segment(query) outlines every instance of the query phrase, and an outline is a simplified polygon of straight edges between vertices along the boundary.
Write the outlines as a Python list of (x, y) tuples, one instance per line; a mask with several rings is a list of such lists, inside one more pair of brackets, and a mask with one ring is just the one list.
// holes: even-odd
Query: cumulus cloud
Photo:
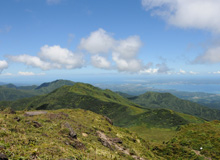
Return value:
[(84, 60), (82, 55), (80, 54), (75, 54), (67, 49), (63, 48), (62, 48), (59, 46), (50, 46), (46, 45), (42, 47), (41, 47), (40, 51), (38, 54), (38, 56), (31, 56), (26, 54), (14, 56), (8, 56), (9, 59), (15, 62), (18, 62), (23, 63), (29, 66), (40, 68), (43, 70), (57, 69), (61, 69), (65, 68), (68, 69), (81, 68), (84, 64)]
[(52, 69), (52, 65), (49, 63), (41, 60), (39, 57), (27, 55), (28, 54), (24, 54), (22, 55), (12, 56), (8, 56), (9, 59), (15, 62), (18, 62), (23, 63), (27, 65), (35, 67), (40, 68), (43, 70), (47, 70)]
[[(142, 5), (147, 11), (151, 12), (153, 16), (159, 16), (163, 18), (168, 24), (178, 27), (183, 28), (191, 28), (205, 30), (209, 31), (216, 34), (220, 34), (220, 17), (219, 19), (220, 11), (220, 1), (218, 0), (142, 0)], [(196, 58), (193, 62), (194, 63), (198, 63), (202, 64), (207, 63), (211, 64), (212, 63), (219, 63), (220, 61), (220, 47), (213, 47), (208, 49), (205, 53), (197, 57)]]
[(170, 24), (178, 27), (185, 28), (192, 28), (210, 30), (210, 31), (220, 33), (220, 20), (218, 15), (220, 15), (220, 1), (218, 0), (142, 0), (142, 4), (145, 8), (146, 10), (150, 10), (152, 11), (152, 15), (157, 15), (162, 17)]
[(154, 74), (158, 73), (158, 68), (147, 68), (149, 69), (142, 70), (141, 69), (140, 74)]
[(113, 47), (115, 42), (111, 35), (104, 30), (102, 29), (98, 29), (98, 30), (91, 33), (89, 37), (85, 38), (82, 38), (80, 43), (79, 48), (85, 50), (90, 53), (95, 54), (99, 54), (108, 53)]
[(111, 63), (104, 57), (97, 55), (95, 55), (91, 57), (91, 61), (92, 65), (98, 68), (106, 69), (110, 69), (111, 67)]
[(166, 63), (160, 63), (162, 64), (157, 64), (156, 66), (158, 69), (159, 70), (156, 72), (160, 73), (164, 73), (162, 74), (167, 73), (171, 70), (170, 69), (167, 65)]
[(188, 72), (184, 71), (186, 70), (180, 69), (179, 73), (182, 74), (186, 74)]
[(139, 36), (132, 36), (128, 38), (127, 39), (118, 41), (118, 43), (116, 47), (114, 47), (114, 52), (118, 53), (119, 57), (125, 59), (131, 59), (135, 57), (137, 56), (135, 55), (137, 55), (140, 48), (142, 44), (141, 40), (140, 40)]
[(65, 48), (61, 48), (61, 47), (56, 45), (51, 47), (47, 45), (46, 45), (42, 47), (41, 46), (41, 50), (38, 54), (39, 56), (42, 60), (51, 62), (52, 66), (59, 68), (68, 68), (66, 69), (80, 68), (82, 67), (84, 63), (83, 56), (80, 54), (75, 54), (71, 51)]
[(128, 39), (116, 41), (117, 42), (113, 49), (112, 58), (116, 65), (119, 71), (126, 72), (138, 72), (143, 69), (144, 66), (143, 65), (141, 61), (142, 60), (137, 59), (137, 55), (142, 43), (139, 37), (137, 36), (133, 36), (131, 37), (126, 38)]
[(150, 63), (145, 66), (145, 69), (143, 69), (138, 73), (143, 74), (169, 74), (170, 69), (167, 65), (167, 64), (163, 62), (164, 63), (158, 64), (156, 64), (156, 65), (153, 69), (152, 65), (154, 64)]
[(7, 61), (3, 60), (0, 60), (0, 73), (5, 69), (9, 68), (8, 67), (8, 65)]
[(140, 60), (136, 59), (124, 59), (119, 57), (117, 53), (115, 55), (113, 52), (113, 60), (116, 64), (117, 68), (120, 72), (138, 72), (143, 69), (142, 62)]
[[(114, 39), (111, 34), (102, 29), (98, 29), (98, 30), (91, 33), (89, 37), (85, 38), (82, 38), (82, 39), (79, 46), (80, 49), (85, 50), (92, 55), (94, 54), (96, 55), (91, 57), (92, 65), (98, 68), (108, 69), (112, 66), (113, 66), (112, 62), (116, 65), (115, 67), (118, 71), (123, 72), (138, 72), (143, 69), (144, 65), (143, 66), (142, 61), (137, 58), (138, 53), (140, 48), (142, 45), (142, 43), (139, 37), (140, 36), (132, 36), (125, 39), (119, 40)], [(107, 56), (111, 56), (111, 61), (107, 61), (106, 57), (109, 57)]]
[(193, 62), (194, 63), (204, 64), (205, 63), (213, 64), (216, 63), (220, 63), (220, 46), (216, 46), (218, 47), (214, 47), (209, 49), (203, 54), (197, 57)]

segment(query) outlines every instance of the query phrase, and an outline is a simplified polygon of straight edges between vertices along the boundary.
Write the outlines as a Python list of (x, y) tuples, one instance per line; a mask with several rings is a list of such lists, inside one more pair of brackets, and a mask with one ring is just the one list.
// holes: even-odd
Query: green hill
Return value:
[(56, 81), (45, 83), (44, 83), (39, 86), (34, 85), (30, 86), (16, 86), (13, 84), (9, 84), (1, 86), (0, 87), (0, 101), (8, 101), (19, 100), (17, 99), (32, 97), (38, 95), (46, 94), (52, 92), (52, 91), (65, 85), (74, 85), (74, 82), (66, 80), (56, 80)]
[[(66, 108), (79, 108), (89, 110), (99, 114), (105, 115), (112, 119), (115, 125), (123, 127), (130, 127), (144, 124), (148, 128), (153, 127), (168, 128), (175, 127), (186, 124), (191, 123), (192, 120), (183, 114), (181, 115), (178, 113), (169, 110), (163, 109), (151, 110), (153, 109), (146, 109), (136, 104), (109, 90), (102, 90), (89, 84), (76, 83), (72, 86), (64, 86), (46, 95), (45, 95), (18, 100), (13, 102), (4, 102), (0, 103), (0, 106), (11, 107), (16, 110), (52, 110)], [(195, 117), (195, 119), (193, 122), (202, 122), (203, 120)]]
[(149, 92), (145, 92), (147, 93), (138, 96), (127, 98), (130, 100), (137, 104), (138, 104), (146, 108), (153, 108), (153, 109), (157, 108), (161, 108), (170, 109), (179, 112), (196, 116), (203, 118), (207, 120), (211, 120), (220, 119), (220, 110), (210, 109), (212, 108), (205, 107), (196, 103), (185, 100), (180, 99), (176, 97), (169, 93), (165, 93)]
[(36, 96), (38, 94), (36, 93), (35, 92), (30, 90), (26, 90), (18, 89), (14, 87), (0, 86), (0, 101), (11, 100), (15, 100), (28, 97)]
[(35, 88), (34, 87), (34, 91), (36, 91), (36, 92), (41, 94), (48, 93), (52, 92), (52, 91), (65, 85), (67, 85), (71, 86), (75, 84), (76, 83), (68, 80), (55, 80), (55, 81), (44, 83), (39, 86)]
[(109, 122), (105, 117), (86, 110), (78, 109), (62, 109), (62, 110), (38, 112), (39, 111), (30, 112), (18, 111), (15, 113), (11, 113), (7, 110), (0, 112), (0, 120), (1, 124), (0, 129), (0, 160), (3, 156), (9, 159), (54, 159), (58, 160), (71, 159), (83, 160), (88, 159), (94, 160), (117, 159), (125, 160), (140, 159), (163, 159), (162, 157), (155, 155), (151, 150), (150, 144), (133, 133), (125, 129), (113, 126)]

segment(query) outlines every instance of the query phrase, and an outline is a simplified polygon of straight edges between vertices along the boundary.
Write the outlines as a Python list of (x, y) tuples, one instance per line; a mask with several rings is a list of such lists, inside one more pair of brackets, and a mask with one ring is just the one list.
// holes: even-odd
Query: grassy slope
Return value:
[(205, 119), (210, 120), (220, 119), (220, 111), (218, 110), (211, 109), (189, 101), (180, 99), (176, 97), (169, 93), (162, 93), (152, 92), (148, 92), (144, 94), (142, 94), (142, 95), (130, 98), (129, 99), (138, 104), (147, 108), (163, 108), (170, 109), (175, 111), (180, 112), (187, 114), (192, 114), (190, 115), (198, 116)]
[[(106, 159), (120, 159), (125, 160), (132, 159), (132, 157), (123, 153), (113, 146), (111, 149), (102, 145), (97, 135), (97, 131), (101, 131), (107, 136), (111, 138), (120, 138), (123, 143), (118, 145), (127, 149), (128, 149), (131, 154), (147, 159), (162, 159), (152, 153), (150, 144), (133, 133), (125, 129), (113, 126), (102, 116), (94, 113), (93, 112), (80, 109), (61, 109), (63, 110), (47, 111), (47, 114), (33, 116), (29, 117), (24, 115), (24, 111), (19, 111), (15, 114), (10, 114), (6, 111), (0, 112), (0, 146), (1, 150), (0, 152), (6, 154), (11, 159), (31, 159), (35, 158), (40, 159), (46, 159), (77, 158), (78, 160), (91, 159), (101, 160)], [(70, 137), (69, 134), (69, 130), (65, 127), (65, 123), (69, 123), (72, 128), (77, 134), (77, 140)], [(42, 127), (34, 127), (34, 121), (39, 123)], [(77, 147), (77, 143), (82, 145)], [(20, 121), (17, 121), (19, 117)]]
[(176, 135), (176, 136), (166, 143), (166, 144), (155, 147), (155, 152), (159, 155), (166, 155), (165, 158), (170, 159), (178, 159), (181, 155), (187, 159), (193, 153), (190, 153), (191, 151), (196, 152), (204, 156), (204, 158), (213, 158), (211, 159), (216, 160), (220, 159), (220, 121), (215, 120), (217, 121), (213, 121), (200, 124), (191, 124), (184, 126), (182, 126), (180, 130)]

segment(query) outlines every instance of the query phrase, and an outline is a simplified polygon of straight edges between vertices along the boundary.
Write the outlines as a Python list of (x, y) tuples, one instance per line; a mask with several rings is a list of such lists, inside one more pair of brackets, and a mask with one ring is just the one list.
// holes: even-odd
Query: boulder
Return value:
[(72, 138), (77, 139), (77, 135), (75, 131), (73, 129), (67, 121), (65, 124), (64, 122), (64, 127), (68, 128), (69, 130), (69, 136)]
[(36, 128), (42, 127), (42, 126), (39, 122), (35, 121), (31, 121), (33, 122), (33, 126)]
[(23, 115), (28, 116), (33, 116), (42, 114), (46, 114), (48, 112), (44, 111), (32, 111), (28, 112), (24, 112), (26, 113)]

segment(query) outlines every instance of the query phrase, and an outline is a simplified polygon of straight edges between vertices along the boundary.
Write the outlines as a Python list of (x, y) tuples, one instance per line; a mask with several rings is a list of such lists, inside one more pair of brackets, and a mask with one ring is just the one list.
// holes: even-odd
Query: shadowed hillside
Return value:
[(135, 103), (140, 105), (146, 108), (153, 108), (151, 109), (159, 108), (170, 109), (179, 112), (187, 114), (189, 114), (203, 118), (207, 120), (213, 120), (220, 119), (220, 110), (210, 109), (212, 108), (205, 107), (196, 103), (185, 100), (180, 99), (176, 97), (169, 93), (145, 92), (147, 93), (138, 96), (132, 97), (127, 98)]
[(30, 86), (16, 86), (13, 84), (9, 84), (1, 86), (0, 87), (0, 101), (6, 101), (19, 100), (17, 99), (32, 97), (38, 95), (46, 94), (52, 92), (52, 91), (65, 85), (70, 85), (70, 86), (75, 84), (74, 82), (66, 80), (56, 80), (56, 81), (45, 83), (44, 83), (39, 86), (34, 85)]

